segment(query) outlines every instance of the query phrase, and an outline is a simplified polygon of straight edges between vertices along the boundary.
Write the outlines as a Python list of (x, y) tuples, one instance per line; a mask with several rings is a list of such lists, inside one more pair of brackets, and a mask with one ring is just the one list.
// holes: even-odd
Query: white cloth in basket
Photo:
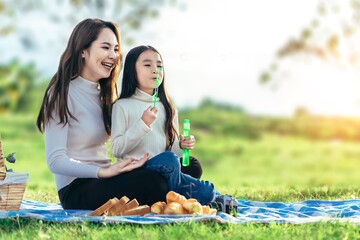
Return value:
[(29, 173), (17, 172), (6, 172), (6, 176), (4, 180), (2, 181), (0, 181), (0, 186), (4, 185), (20, 183), (28, 183)]

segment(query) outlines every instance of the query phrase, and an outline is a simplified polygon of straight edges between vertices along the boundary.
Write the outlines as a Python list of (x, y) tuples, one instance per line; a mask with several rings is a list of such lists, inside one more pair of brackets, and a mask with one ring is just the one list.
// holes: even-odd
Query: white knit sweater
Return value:
[[(158, 97), (156, 103), (156, 107), (158, 107), (159, 111), (155, 120), (150, 126), (150, 128), (145, 124), (141, 118), (143, 113), (148, 107), (153, 105), (153, 96), (150, 95), (137, 88), (135, 94), (129, 98), (120, 99), (113, 105), (112, 114), (111, 153), (120, 161), (133, 157), (138, 160), (148, 151), (150, 158), (165, 151), (166, 151), (166, 140), (165, 129), (166, 113), (163, 105)], [(171, 150), (177, 155), (181, 157), (182, 151), (179, 146), (179, 141), (177, 138)], [(178, 115), (176, 110), (174, 118), (174, 124), (178, 130)]]
[(51, 120), (49, 124), (45, 126), (45, 144), (46, 158), (49, 169), (54, 175), (58, 191), (68, 185), (76, 178), (98, 178), (97, 173), (100, 167), (107, 167), (111, 165), (111, 159), (107, 157), (108, 149), (106, 143), (109, 139), (104, 127), (100, 97), (100, 91), (97, 83), (92, 82), (80, 77), (70, 82), (68, 97), (68, 106), (71, 113), (79, 120), (77, 121), (69, 117), (69, 124), (59, 124), (59, 119), (58, 115), (53, 115), (54, 119)]

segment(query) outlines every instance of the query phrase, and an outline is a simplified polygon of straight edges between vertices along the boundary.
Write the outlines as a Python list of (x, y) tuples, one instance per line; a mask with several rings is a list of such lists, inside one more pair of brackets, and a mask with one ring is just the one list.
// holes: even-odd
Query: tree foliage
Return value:
[[(60, 31), (54, 26), (61, 26), (61, 29), (71, 29), (78, 23), (86, 18), (99, 18), (115, 22), (119, 25), (122, 37), (122, 41), (130, 45), (134, 42), (132, 35), (137, 30), (148, 20), (154, 19), (159, 16), (162, 7), (166, 5), (177, 7), (184, 7), (184, 0), (153, 0), (149, 1), (143, 0), (62, 0), (0, 0), (0, 37), (4, 37), (15, 35), (22, 45), (24, 50), (36, 55), (37, 45), (42, 44), (38, 38), (46, 39), (47, 43), (46, 47), (42, 46), (42, 50), (48, 48), (50, 52), (53, 45), (58, 43), (65, 44), (69, 36), (64, 31)], [(37, 80), (40, 76), (34, 64), (23, 65), (24, 59), (20, 61), (15, 60), (0, 66), (0, 113), (11, 111), (34, 109), (41, 100), (37, 99), (44, 93), (35, 93), (39, 88), (45, 88), (41, 84), (37, 84)], [(55, 43), (48, 39), (37, 35), (45, 34), (50, 35), (52, 30), (51, 25), (56, 31)], [(23, 25), (24, 20), (30, 19), (31, 23)], [(3, 48), (4, 52), (9, 50)], [(46, 23), (43, 27), (42, 23)]]
[(282, 60), (290, 58), (307, 61), (311, 58), (319, 59), (325, 63), (341, 69), (350, 68), (355, 68), (360, 62), (360, 33), (359, 29), (360, 23), (360, 0), (352, 0), (348, 1), (336, 0), (323, 0), (319, 2), (314, 18), (310, 20), (306, 27), (299, 32), (298, 36), (292, 38), (285, 42), (277, 51), (276, 57), (270, 67), (261, 74), (259, 79), (260, 83), (267, 83), (274, 80), (274, 76), (280, 67)]
[(190, 119), (192, 135), (197, 136), (201, 136), (200, 132), (209, 135), (213, 135), (221, 137), (228, 136), (234, 136), (251, 140), (257, 140), (267, 133), (276, 134), (282, 136), (295, 136), (313, 140), (326, 141), (360, 141), (360, 119), (356, 118), (315, 115), (309, 112), (306, 108), (300, 107), (296, 109), (292, 117), (261, 116), (250, 115), (243, 109), (239, 107), (235, 108), (233, 106), (206, 99), (196, 107), (183, 109), (180, 112), (180, 131), (182, 128), (181, 124), (184, 119)]
[(39, 78), (39, 73), (35, 69), (34, 64), (22, 65), (17, 60), (13, 60), (9, 65), (0, 66), (0, 113), (3, 113), (9, 111), (23, 110), (25, 111), (29, 108), (31, 108), (32, 100), (32, 94), (33, 90), (37, 87), (36, 83)]
[[(132, 34), (141, 27), (146, 20), (150, 20), (159, 16), (161, 7), (167, 4), (176, 7), (184, 7), (185, 3), (181, 0), (152, 0), (150, 1), (144, 0), (58, 0), (0, 0), (0, 35), (8, 35), (21, 30), (21, 26), (19, 24), (19, 20), (25, 16), (30, 15), (35, 13), (42, 16), (45, 21), (49, 21), (55, 24), (60, 24), (66, 26), (73, 26), (85, 18), (99, 18), (114, 21), (120, 26), (123, 38), (128, 44), (133, 42)], [(22, 37), (22, 44), (29, 48), (35, 45), (31, 34), (24, 34)]]

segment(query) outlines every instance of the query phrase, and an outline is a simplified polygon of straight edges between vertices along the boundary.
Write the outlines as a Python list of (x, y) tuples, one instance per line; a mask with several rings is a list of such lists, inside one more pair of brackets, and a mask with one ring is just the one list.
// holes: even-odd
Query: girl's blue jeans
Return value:
[(160, 154), (148, 160), (144, 165), (145, 168), (155, 171), (159, 173), (165, 178), (168, 183), (168, 187), (170, 191), (174, 191), (184, 196), (188, 199), (193, 198), (197, 199), (200, 204), (205, 205), (214, 200), (215, 198), (215, 193), (214, 186), (212, 183), (194, 178), (189, 175), (182, 173), (179, 158), (172, 152), (168, 151)]

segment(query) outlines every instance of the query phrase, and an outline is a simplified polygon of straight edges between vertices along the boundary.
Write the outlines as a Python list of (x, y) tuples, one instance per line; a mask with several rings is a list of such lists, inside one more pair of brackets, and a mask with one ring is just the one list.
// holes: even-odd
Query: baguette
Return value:
[(118, 209), (118, 211), (114, 214), (118, 216), (124, 215), (122, 214), (128, 210), (133, 209), (139, 206), (139, 204), (137, 200), (135, 199), (133, 199), (120, 209)]
[(118, 200), (119, 201), (116, 197), (112, 199), (110, 199), (104, 204), (95, 210), (91, 213), (90, 214), (89, 216), (99, 216), (103, 215), (108, 214), (108, 210), (115, 204), (116, 204)]
[(140, 205), (142, 206), (138, 206), (134, 208), (124, 211), (122, 215), (124, 216), (131, 215), (143, 215), (149, 213), (150, 213), (150, 207), (147, 205)]

